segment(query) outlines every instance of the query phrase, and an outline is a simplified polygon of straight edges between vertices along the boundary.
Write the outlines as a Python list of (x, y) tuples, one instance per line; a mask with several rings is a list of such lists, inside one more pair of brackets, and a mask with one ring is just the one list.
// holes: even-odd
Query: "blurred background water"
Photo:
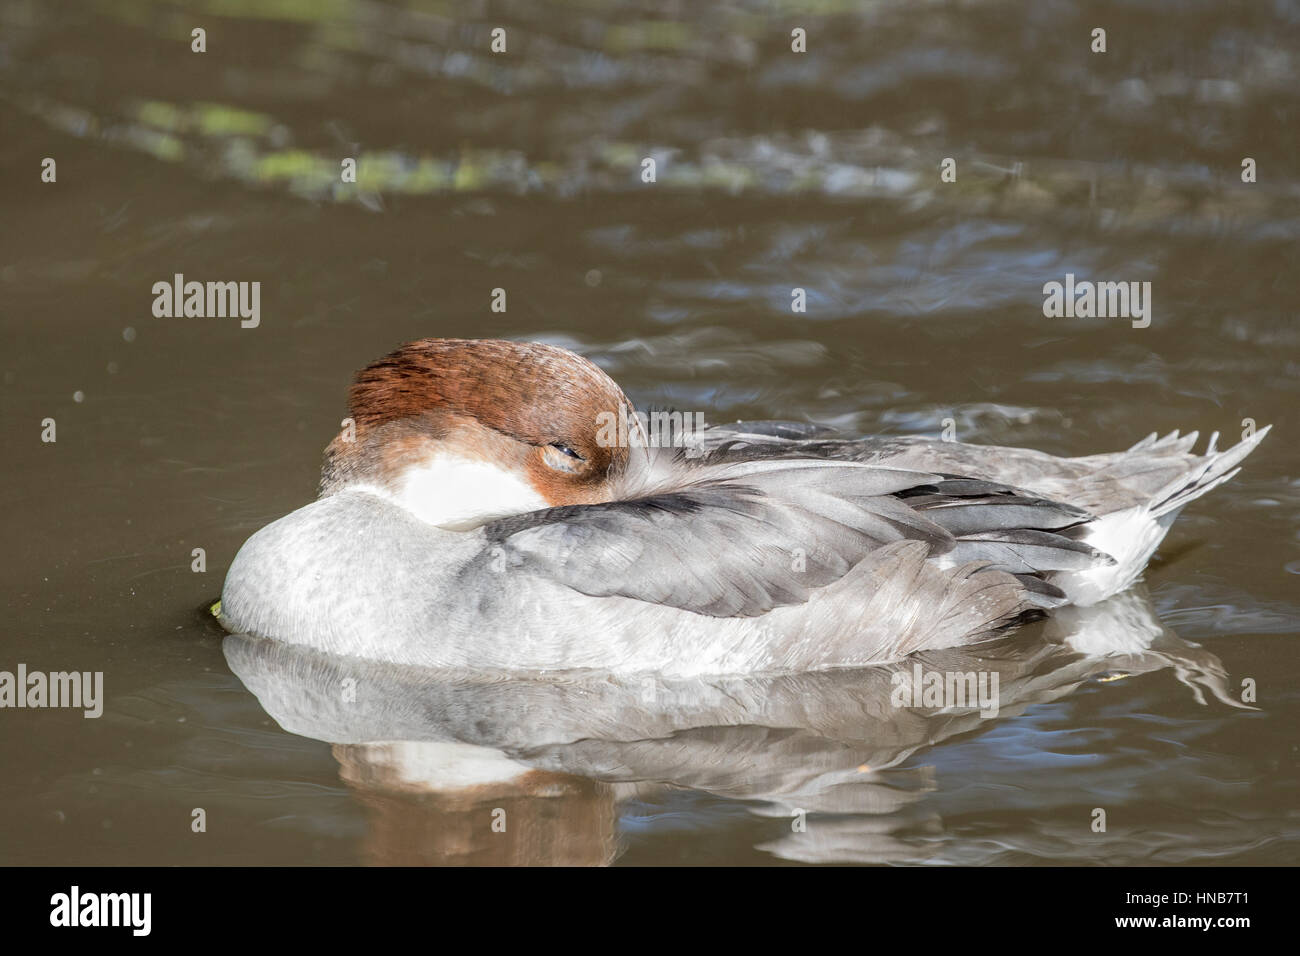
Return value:
[[(7, 525), (4, 668), (103, 670), (107, 703), (98, 721), (65, 711), (0, 712), (0, 863), (588, 862), (1281, 863), (1296, 859), (1300, 489), (1298, 465), (1300, 6), (1294, 3), (1047, 2), (378, 2), (374, 0), (110, 0), (76, 3), (0, 0), (0, 384)], [(571, 694), (491, 698), (497, 727), (522, 722), (520, 739), (449, 719), (431, 700), (487, 706), (480, 688), (393, 688), (428, 719), (395, 730), (380, 713), (372, 732), (488, 745), (533, 773), (499, 792), (446, 794), (405, 772), (420, 757), (292, 708), (331, 667), (243, 656), (203, 614), (239, 544), (255, 529), (313, 497), (321, 450), (337, 429), (351, 372), (405, 340), (428, 336), (521, 337), (566, 345), (598, 361), (641, 407), (666, 403), (716, 421), (779, 417), (825, 422), (849, 433), (938, 434), (950, 418), (959, 440), (1032, 446), (1068, 456), (1123, 449), (1150, 432), (1278, 427), (1238, 477), (1183, 513), (1146, 577), (1166, 656), (1098, 669), (1058, 655), (1042, 627), (1017, 635), (1007, 652), (1026, 685), (1021, 711), (964, 726), (933, 716), (903, 729), (878, 715), (870, 677), (805, 685), (674, 688), (684, 723), (648, 726), (616, 695), (585, 715), (618, 713), (621, 739), (547, 722), (573, 706)], [(1044, 282), (1081, 279), (1152, 282), (1152, 323), (1043, 317)], [(151, 287), (173, 277), (262, 282), (261, 321), (153, 317)], [(1233, 708), (1188, 674), (1240, 696), (1242, 679), (1258, 683), (1258, 711)], [(498, 805), (525, 822), (494, 843), (485, 815)], [(1108, 808), (1110, 833), (1088, 830), (1095, 806)], [(358, 182), (339, 182), (342, 158), (358, 159)], [(190, 832), (192, 808), (208, 810), (208, 833)], [(794, 287), (807, 290), (807, 313), (790, 311)], [(57, 420), (57, 443), (40, 442), (44, 418)], [(791, 831), (792, 810), (809, 810), (807, 832)], [(192, 548), (206, 549), (207, 573), (191, 571)], [(43, 158), (57, 160), (57, 182), (40, 181)], [(505, 314), (489, 309), (496, 287), (509, 291)], [(792, 29), (807, 31), (807, 53), (791, 52)], [(1106, 29), (1107, 52), (1090, 52), (1095, 27)], [(191, 52), (193, 28), (206, 30), (206, 53)], [(1243, 158), (1256, 160), (1257, 182), (1242, 183)], [(645, 157), (656, 159), (656, 183), (640, 179)]]

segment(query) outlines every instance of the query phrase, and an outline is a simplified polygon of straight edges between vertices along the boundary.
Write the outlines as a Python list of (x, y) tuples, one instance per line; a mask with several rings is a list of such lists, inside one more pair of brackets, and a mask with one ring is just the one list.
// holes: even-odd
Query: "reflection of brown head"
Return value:
[(365, 862), (372, 865), (607, 865), (617, 857), (615, 801), (610, 786), (575, 776), (532, 770), (505, 781), (444, 790), (407, 778), (389, 759), (386, 745), (334, 745), (333, 752), (340, 765), (340, 775), (370, 812), (370, 825), (363, 851)]
[(361, 370), (350, 390), (350, 415), (355, 424), (355, 441), (347, 441), (342, 432), (326, 449), (320, 484), (325, 495), (360, 481), (390, 489), (404, 471), (444, 452), (518, 473), (551, 505), (591, 503), (610, 500), (609, 482), (623, 470), (629, 453), (625, 447), (606, 447), (596, 441), (601, 416), (632, 409), (618, 385), (590, 361), (560, 347), (495, 340), (423, 339), (406, 345)]

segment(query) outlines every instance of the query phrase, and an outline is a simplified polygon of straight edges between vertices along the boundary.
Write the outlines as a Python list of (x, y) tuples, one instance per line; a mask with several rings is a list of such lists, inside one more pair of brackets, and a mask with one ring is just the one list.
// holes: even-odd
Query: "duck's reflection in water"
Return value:
[[(898, 861), (923, 858), (925, 844), (902, 835), (942, 829), (941, 821), (923, 807), (934, 776), (928, 767), (897, 768), (918, 750), (1066, 695), (1085, 681), (1112, 674), (1138, 674), (1170, 667), (1203, 703), (1206, 692), (1230, 705), (1226, 674), (1218, 658), (1161, 626), (1144, 592), (1133, 589), (1093, 608), (1065, 608), (1035, 627), (981, 647), (922, 653), (902, 662), (854, 670), (776, 676), (672, 680), (579, 675), (505, 680), (422, 671), (329, 656), (238, 635), (226, 637), (224, 648), (229, 665), (282, 728), (333, 744), (343, 778), (373, 814), (365, 855), (373, 863), (604, 864), (617, 858), (619, 803), (675, 786), (742, 801), (758, 816), (827, 815), (762, 846), (770, 853), (796, 860)], [(979, 702), (950, 706), (898, 706), (900, 680), (922, 674), (976, 674), (998, 689), (996, 717), (982, 716)]]
[(425, 741), (399, 741), (386, 743), (336, 744), (333, 748), (343, 778), (369, 812), (371, 821), (363, 852), (366, 862), (382, 865), (470, 864), (479, 865), (545, 864), (550, 865), (600, 865), (617, 857), (615, 786), (592, 779), (534, 769), (487, 748)]

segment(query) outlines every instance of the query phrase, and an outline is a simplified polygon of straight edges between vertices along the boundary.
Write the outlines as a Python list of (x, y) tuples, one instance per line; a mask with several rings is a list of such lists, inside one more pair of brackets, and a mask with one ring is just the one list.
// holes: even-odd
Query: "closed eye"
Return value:
[(583, 461), (586, 459), (571, 448), (561, 443), (553, 443), (552, 446), (570, 457), (579, 461)]
[(569, 473), (579, 473), (585, 464), (585, 458), (563, 442), (555, 442), (543, 447), (542, 460), (551, 468), (557, 471)]

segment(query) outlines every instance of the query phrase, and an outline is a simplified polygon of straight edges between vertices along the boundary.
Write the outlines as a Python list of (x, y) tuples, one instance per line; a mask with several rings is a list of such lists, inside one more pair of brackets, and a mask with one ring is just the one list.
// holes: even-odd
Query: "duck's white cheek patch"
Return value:
[(441, 527), (454, 528), (471, 527), (491, 519), (543, 509), (551, 506), (523, 477), (487, 462), (450, 455), (438, 455), (421, 464), (410, 468), (395, 483), (397, 492), (389, 497), (424, 521)]

